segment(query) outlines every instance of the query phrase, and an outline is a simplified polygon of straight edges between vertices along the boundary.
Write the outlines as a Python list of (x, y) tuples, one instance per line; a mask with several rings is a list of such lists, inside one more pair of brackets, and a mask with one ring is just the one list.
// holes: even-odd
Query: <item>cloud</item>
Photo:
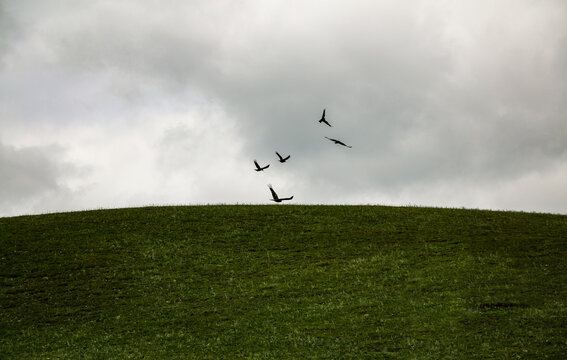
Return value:
[(17, 148), (0, 144), (0, 166), (2, 173), (0, 180), (0, 208), (4, 214), (19, 213), (22, 208), (33, 213), (35, 206), (45, 200), (68, 195), (72, 190), (65, 181), (67, 177), (77, 175), (81, 170), (71, 164), (61, 160), (65, 150), (56, 145), (48, 146), (40, 146)]
[[(0, 75), (0, 125), (4, 128), (3, 142), (21, 146), (45, 146), (54, 142), (67, 149), (75, 166), (86, 166), (93, 171), (81, 181), (84, 194), (73, 198), (85, 206), (183, 202), (265, 202), (268, 181), (305, 203), (425, 203), (502, 208), (515, 205), (497, 196), (492, 189), (504, 187), (502, 193), (536, 186), (536, 180), (518, 182), (540, 173), (542, 183), (557, 184), (567, 157), (567, 124), (563, 119), (567, 109), (567, 5), (561, 1), (482, 1), (471, 3), (362, 1), (354, 3), (337, 0), (293, 3), (279, 1), (151, 2), (6, 2), (0, 15), (10, 19), (9, 38), (2, 47)], [(263, 175), (250, 170), (252, 158), (275, 164)], [(352, 149), (338, 148), (323, 138), (326, 134), (353, 145)], [(274, 150), (292, 154), (286, 166), (275, 163)], [(333, 129), (316, 123), (324, 107)], [(539, 209), (545, 209), (544, 202), (533, 201)], [(531, 209), (527, 200), (522, 208)]]

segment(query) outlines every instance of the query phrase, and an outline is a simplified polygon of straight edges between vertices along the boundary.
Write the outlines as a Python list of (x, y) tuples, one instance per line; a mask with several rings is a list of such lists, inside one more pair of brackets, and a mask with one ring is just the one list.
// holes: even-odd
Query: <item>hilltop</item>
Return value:
[(401, 359), (562, 358), (567, 348), (567, 216), (543, 214), (453, 209), (367, 206), (229, 205), (221, 206), (159, 207), (91, 211), (6, 218), (0, 218), (1, 285), (0, 352), (3, 358), (72, 358), (295, 359)]

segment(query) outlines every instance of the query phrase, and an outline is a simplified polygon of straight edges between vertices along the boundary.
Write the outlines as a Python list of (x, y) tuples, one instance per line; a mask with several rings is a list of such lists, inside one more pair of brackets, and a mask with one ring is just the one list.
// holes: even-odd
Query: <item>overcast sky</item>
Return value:
[[(294, 195), (294, 204), (371, 204), (458, 207), (567, 213), (567, 2), (563, 0), (379, 1), (280, 1), (258, 0), (228, 1), (46, 1), (0, 0), (0, 216), (89, 209), (152, 205), (226, 203), (270, 204), (269, 183), (282, 196)], [(317, 123), (324, 107), (332, 128)], [(339, 138), (353, 148), (337, 146), (323, 137)], [(275, 150), (292, 158), (286, 164), (278, 164)], [(253, 159), (271, 168), (255, 173)]]

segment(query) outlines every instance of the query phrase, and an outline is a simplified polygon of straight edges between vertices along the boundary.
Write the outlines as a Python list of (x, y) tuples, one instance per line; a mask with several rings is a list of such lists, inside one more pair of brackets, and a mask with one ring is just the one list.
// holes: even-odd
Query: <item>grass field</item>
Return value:
[(236, 205), (230, 206), (154, 207), (0, 218), (0, 306), (0, 359), (105, 359), (109, 358), (226, 359), (567, 359), (567, 216), (544, 214), (405, 207), (355, 206)]

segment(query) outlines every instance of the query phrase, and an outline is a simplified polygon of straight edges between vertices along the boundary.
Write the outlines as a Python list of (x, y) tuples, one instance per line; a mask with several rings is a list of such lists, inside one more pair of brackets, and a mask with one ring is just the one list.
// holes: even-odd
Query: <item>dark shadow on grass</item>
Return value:
[(514, 303), (498, 302), (496, 303), (483, 303), (478, 305), (479, 310), (484, 311), (488, 311), (501, 310), (515, 308), (527, 308), (530, 306), (529, 305), (521, 303)]

